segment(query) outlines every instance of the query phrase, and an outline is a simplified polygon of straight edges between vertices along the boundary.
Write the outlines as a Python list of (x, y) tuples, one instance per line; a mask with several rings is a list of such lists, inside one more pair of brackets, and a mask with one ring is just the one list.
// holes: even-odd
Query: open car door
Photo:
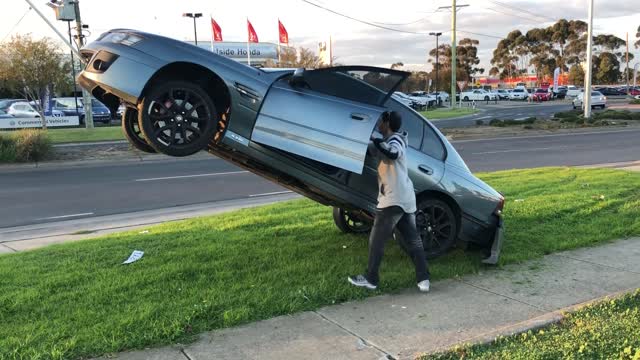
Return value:
[(267, 94), (255, 124), (252, 134), (252, 141), (356, 173), (362, 174), (369, 139), (378, 120), (386, 109), (382, 106), (409, 73), (395, 70), (363, 66), (345, 66), (306, 71), (299, 70), (292, 75), (276, 81)]

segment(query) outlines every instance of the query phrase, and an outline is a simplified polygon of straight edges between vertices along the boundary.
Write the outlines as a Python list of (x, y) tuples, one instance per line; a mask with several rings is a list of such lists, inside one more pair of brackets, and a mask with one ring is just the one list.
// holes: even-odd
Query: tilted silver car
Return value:
[(401, 112), (404, 128), (409, 134), (408, 165), (418, 201), (417, 221), (427, 257), (433, 257), (444, 253), (459, 240), (475, 243), (488, 250), (493, 246), (493, 259), (497, 260), (499, 226), (504, 197), (473, 175), (450, 143), (435, 127), (418, 113), (400, 103), (391, 96), (408, 74), (401, 71), (364, 66), (345, 66), (311, 70), (275, 69), (267, 71), (247, 66), (184, 42), (138, 31), (117, 29), (104, 34), (80, 51), (88, 64), (78, 77), (79, 83), (114, 112), (121, 102), (128, 106), (123, 115), (123, 129), (132, 144), (143, 151), (156, 151), (175, 156), (186, 156), (205, 149), (211, 153), (323, 204), (333, 206), (336, 225), (345, 232), (367, 232), (376, 210), (377, 180), (375, 160), (366, 156), (368, 142), (382, 113), (388, 109)]

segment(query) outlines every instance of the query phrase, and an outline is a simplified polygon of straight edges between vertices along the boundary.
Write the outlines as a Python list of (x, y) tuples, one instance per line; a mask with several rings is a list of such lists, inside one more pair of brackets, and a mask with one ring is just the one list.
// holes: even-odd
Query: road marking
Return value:
[(546, 150), (557, 149), (561, 149), (565, 147), (548, 147), (546, 148), (538, 148), (522, 149), (502, 150), (493, 151), (485, 152), (472, 153), (472, 155), (490, 154), (503, 153), (520, 152), (535, 151)]
[(491, 117), (492, 116), (484, 116), (482, 117), (476, 119), (478, 120), (487, 119)]
[(137, 179), (134, 181), (139, 182), (151, 181), (166, 180), (177, 179), (192, 178), (199, 177), (216, 176), (229, 175), (249, 173), (249, 171), (234, 171), (232, 172), (211, 173), (201, 174), (187, 175), (177, 176), (165, 177), (151, 178)]
[(581, 132), (573, 133), (555, 134), (541, 135), (523, 136), (501, 137), (487, 138), (477, 139), (459, 140), (450, 142), (453, 144), (471, 142), (488, 141), (508, 140), (519, 139), (529, 139), (536, 138), (555, 137), (568, 136), (589, 135), (612, 134), (628, 132), (637, 132), (637, 129), (633, 129), (631, 130), (608, 131), (592, 132)]
[(274, 192), (258, 194), (252, 194), (248, 196), (250, 197), (256, 197), (274, 195), (285, 194), (289, 193), (293, 193), (293, 191), (281, 191), (277, 192)]
[(520, 117), (522, 118), (517, 118), (513, 120), (520, 121), (525, 120), (529, 118), (527, 117)]
[(95, 214), (92, 212), (88, 212), (90, 213), (83, 213), (66, 215), (49, 217), (41, 218), (35, 220), (43, 220), (60, 219), (74, 217), (87, 216)]

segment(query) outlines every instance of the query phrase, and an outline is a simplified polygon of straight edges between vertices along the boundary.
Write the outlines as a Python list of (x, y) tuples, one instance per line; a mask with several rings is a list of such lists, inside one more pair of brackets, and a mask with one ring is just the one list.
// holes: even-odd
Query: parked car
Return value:
[(528, 99), (529, 95), (529, 93), (523, 88), (516, 88), (511, 91), (509, 95), (509, 99), (512, 100), (524, 100)]
[[(607, 98), (601, 92), (597, 91), (591, 91), (591, 107), (594, 108), (599, 107), (603, 109), (607, 106)], [(583, 108), (584, 93), (585, 92), (581, 92), (573, 101), (573, 109)]]
[[(20, 102), (15, 102), (9, 106), (7, 113), (15, 117), (23, 117), (36, 118), (40, 118), (40, 115), (33, 105), (25, 101)], [(60, 111), (52, 110), (52, 116), (60, 117), (65, 115)]]
[(410, 94), (410, 96), (414, 101), (419, 102), (421, 106), (428, 107), (432, 107), (437, 105), (438, 101), (436, 97), (436, 96), (430, 94), (424, 91), (415, 91)]
[(450, 98), (450, 96), (447, 92), (441, 91), (437, 92), (432, 92), (431, 95), (436, 97), (440, 103), (444, 102), (448, 102)]
[(347, 232), (367, 232), (376, 211), (377, 184), (376, 161), (367, 155), (367, 145), (382, 114), (389, 110), (400, 112), (403, 120), (402, 129), (408, 132), (407, 167), (416, 191), (418, 204), (417, 223), (427, 256), (437, 256), (451, 248), (458, 238), (479, 244), (486, 249), (494, 244), (505, 199), (495, 190), (472, 174), (458, 153), (437, 128), (418, 113), (402, 104), (393, 93), (408, 76), (409, 72), (366, 66), (340, 66), (313, 70), (291, 69), (264, 70), (254, 68), (181, 41), (132, 30), (111, 30), (80, 50), (83, 57), (91, 60), (78, 77), (79, 84), (115, 111), (122, 101), (128, 106), (122, 119), (124, 132), (133, 146), (142, 150), (148, 148), (172, 156), (186, 156), (207, 149), (210, 153), (317, 201), (334, 207), (334, 221), (340, 230)]
[(640, 89), (639, 87), (633, 88), (635, 87), (630, 87), (629, 86), (628, 91), (626, 87), (624, 87), (620, 90), (626, 95), (627, 93), (631, 96), (635, 96), (640, 95)]
[(501, 100), (503, 99), (508, 100), (509, 98), (509, 92), (505, 89), (496, 89), (492, 92)]
[(567, 87), (567, 91), (566, 96), (569, 97), (577, 97), (583, 90), (583, 89), (572, 85), (568, 85)]
[(606, 96), (626, 96), (627, 94), (626, 92), (620, 89), (608, 87), (605, 87), (601, 88), (596, 88), (595, 90), (601, 93)]
[(547, 101), (551, 100), (551, 95), (548, 91), (547, 89), (538, 88), (531, 96), (532, 100), (541, 102), (543, 101)]
[(13, 118), (14, 116), (5, 112), (6, 111), (0, 110), (0, 118)]
[(6, 112), (7, 112), (10, 106), (15, 103), (20, 102), (27, 102), (27, 100), (25, 99), (3, 99), (1, 100), (0, 101), (0, 110)]
[[(72, 97), (62, 97), (60, 98), (54, 98), (54, 103), (53, 108), (62, 112), (67, 116), (78, 116), (79, 118), (80, 124), (84, 124), (84, 120), (85, 116), (83, 98), (78, 96), (77, 101), (77, 108), (75, 102), (76, 98)], [(111, 120), (111, 112), (106, 106), (96, 99), (91, 99), (93, 122), (100, 122), (105, 124), (109, 124)]]
[(497, 99), (497, 95), (489, 92), (483, 89), (474, 89), (476, 90), (471, 90), (464, 92), (461, 94), (463, 101), (484, 101), (495, 100)]
[(404, 105), (410, 108), (414, 108), (414, 103), (409, 97), (402, 93), (394, 92), (392, 95), (392, 97)]

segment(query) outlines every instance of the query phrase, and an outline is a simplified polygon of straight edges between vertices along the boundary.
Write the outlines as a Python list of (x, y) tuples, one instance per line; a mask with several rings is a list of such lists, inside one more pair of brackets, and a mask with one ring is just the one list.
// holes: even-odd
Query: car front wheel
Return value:
[(216, 132), (218, 115), (214, 103), (206, 92), (198, 84), (182, 81), (168, 81), (159, 84), (152, 88), (145, 96), (138, 109), (139, 113), (139, 125), (146, 140), (156, 151), (172, 156), (188, 156), (204, 149)]
[(467, 96), (466, 95), (463, 99), (463, 101), (469, 101), (469, 97)]
[(138, 122), (138, 110), (131, 108), (127, 108), (122, 115), (122, 130), (126, 138), (133, 147), (141, 151), (148, 153), (154, 153), (156, 152), (147, 142), (141, 132)]

